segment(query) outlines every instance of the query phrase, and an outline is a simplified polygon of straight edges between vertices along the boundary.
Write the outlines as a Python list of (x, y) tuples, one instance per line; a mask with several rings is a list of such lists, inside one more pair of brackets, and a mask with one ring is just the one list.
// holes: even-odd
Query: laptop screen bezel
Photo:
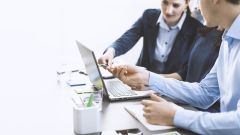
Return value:
[[(109, 99), (109, 95), (104, 81), (101, 73), (96, 59), (95, 54), (92, 50), (87, 47), (79, 42), (80, 41), (76, 41), (80, 54), (82, 58), (82, 60), (84, 56), (83, 55), (80, 50), (82, 48), (84, 48), (90, 51), (88, 52), (91, 52), (91, 55), (94, 61), (93, 62), (97, 68), (97, 71), (99, 75), (101, 81), (103, 85), (104, 93)], [(85, 68), (87, 68), (85, 61), (83, 60), (84, 64), (85, 66)], [(88, 74), (92, 74), (90, 73), (88, 73), (86, 69), (87, 75)]]

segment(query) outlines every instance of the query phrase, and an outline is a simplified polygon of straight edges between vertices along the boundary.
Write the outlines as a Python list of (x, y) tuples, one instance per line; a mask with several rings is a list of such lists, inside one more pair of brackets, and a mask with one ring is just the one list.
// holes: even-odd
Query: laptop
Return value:
[(96, 58), (94, 52), (82, 44), (80, 42), (76, 41), (80, 54), (85, 65), (86, 71), (91, 82), (97, 89), (103, 89), (104, 91), (104, 93), (110, 101), (116, 101), (132, 99), (143, 98), (149, 97), (149, 93), (153, 93), (153, 91), (151, 90), (139, 91), (131, 90), (131, 88), (123, 83), (118, 79), (117, 78), (111, 79), (103, 79), (102, 75), (100, 71), (100, 68), (96, 60)]

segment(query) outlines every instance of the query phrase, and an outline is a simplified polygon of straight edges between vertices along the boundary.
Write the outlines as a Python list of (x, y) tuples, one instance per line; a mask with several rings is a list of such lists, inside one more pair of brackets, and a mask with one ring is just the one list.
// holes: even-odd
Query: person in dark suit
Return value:
[(109, 47), (105, 50), (104, 54), (99, 58), (98, 62), (101, 64), (106, 64), (111, 65), (113, 58), (126, 53), (128, 51), (134, 46), (141, 37), (143, 37), (143, 47), (140, 55), (136, 65), (145, 67), (147, 69), (156, 73), (166, 74), (175, 72), (179, 70), (188, 59), (192, 47), (192, 43), (197, 32), (198, 27), (203, 26), (200, 22), (195, 19), (191, 17), (190, 12), (188, 5), (189, 0), (161, 0), (160, 4), (161, 10), (157, 9), (147, 9), (140, 18), (136, 21), (132, 27), (128, 30), (118, 39)]
[(202, 27), (198, 29), (197, 35), (194, 40), (192, 47), (193, 45), (193, 47), (190, 53), (188, 63), (184, 64), (184, 66), (178, 71), (174, 73), (168, 74), (160, 74), (165, 77), (170, 78), (174, 78), (178, 80), (190, 82), (200, 82), (209, 72), (213, 66), (218, 56), (220, 46), (222, 39), (223, 30), (219, 28), (214, 27), (210, 28), (205, 26), (202, 26)]
[[(178, 80), (189, 82), (200, 82), (209, 73), (213, 66), (218, 56), (219, 52), (219, 50), (222, 39), (223, 30), (220, 29), (222, 28), (217, 28), (215, 27), (211, 28), (204, 26), (201, 28), (199, 28), (198, 33), (193, 44), (194, 44), (190, 54), (189, 57), (188, 63), (185, 64), (178, 72), (170, 74), (161, 74), (165, 77), (170, 78), (174, 78)], [(220, 110), (220, 102), (218, 101), (213, 104), (213, 105), (206, 109), (196, 108), (202, 111), (215, 112), (219, 112)]]

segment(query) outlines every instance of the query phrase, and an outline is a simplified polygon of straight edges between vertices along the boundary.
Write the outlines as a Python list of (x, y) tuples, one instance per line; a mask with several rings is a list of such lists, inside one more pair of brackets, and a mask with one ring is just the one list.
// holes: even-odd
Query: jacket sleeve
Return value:
[(181, 77), (183, 80), (184, 82), (186, 79), (188, 68), (188, 62), (186, 62), (182, 67), (181, 69), (176, 72), (181, 76)]
[(128, 30), (119, 38), (110, 46), (108, 48), (112, 47), (113, 48), (115, 49), (115, 57), (120, 55), (124, 54), (132, 48), (143, 35), (143, 28), (144, 30), (143, 21), (143, 17), (145, 13), (144, 12), (143, 16), (142, 16), (133, 24), (129, 30)]

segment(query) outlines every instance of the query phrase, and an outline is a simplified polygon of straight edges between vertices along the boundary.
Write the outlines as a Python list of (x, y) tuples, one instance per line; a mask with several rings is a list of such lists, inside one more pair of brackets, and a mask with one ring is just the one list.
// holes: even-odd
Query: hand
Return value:
[(175, 115), (176, 109), (173, 103), (169, 102), (162, 98), (154, 94), (150, 94), (151, 100), (142, 100), (142, 104), (144, 105), (143, 112), (144, 110), (144, 114), (143, 114), (146, 119), (148, 123), (152, 124), (165, 125), (165, 126), (169, 125), (173, 125), (173, 120)]
[(144, 90), (146, 85), (148, 85), (149, 75), (149, 71), (148, 71), (141, 67), (126, 65), (120, 65), (122, 66), (111, 67), (107, 69), (114, 75), (114, 76), (118, 78), (124, 83), (130, 86), (132, 89), (137, 90)]
[(105, 64), (109, 66), (113, 65), (112, 64), (113, 59), (115, 54), (115, 50), (113, 48), (109, 48), (98, 60), (98, 63), (101, 64)]

